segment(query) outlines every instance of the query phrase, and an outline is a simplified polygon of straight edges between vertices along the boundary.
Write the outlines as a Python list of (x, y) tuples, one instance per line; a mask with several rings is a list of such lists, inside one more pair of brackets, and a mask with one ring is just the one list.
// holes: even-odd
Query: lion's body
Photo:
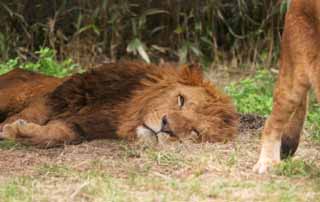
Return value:
[[(49, 146), (64, 143), (72, 143), (84, 139), (88, 140), (100, 138), (124, 138), (134, 141), (142, 130), (142, 135), (156, 132), (155, 136), (159, 132), (174, 134), (178, 136), (185, 135), (193, 130), (201, 135), (201, 140), (213, 142), (227, 140), (233, 137), (237, 130), (238, 118), (234, 108), (228, 97), (217, 90), (214, 86), (203, 79), (200, 71), (187, 67), (179, 68), (169, 65), (157, 66), (134, 62), (120, 62), (122, 63), (107, 64), (85, 73), (72, 76), (44, 96), (40, 96), (17, 114), (2, 122), (3, 130), (2, 137), (36, 144)], [(183, 109), (177, 105), (180, 94), (188, 98)], [(164, 127), (164, 122), (170, 124), (170, 131), (158, 130), (169, 127)]]
[(280, 71), (277, 83), (274, 92), (274, 102), (272, 112), (265, 125), (262, 138), (262, 148), (260, 158), (254, 169), (261, 173), (265, 172), (271, 165), (280, 162), (280, 151), (283, 157), (294, 154), (298, 146), (300, 135), (302, 130), (306, 112), (308, 92), (310, 88), (314, 88), (318, 101), (320, 101), (320, 9), (320, 1), (316, 0), (292, 0), (290, 7), (286, 16), (284, 32), (283, 33), (281, 47)]

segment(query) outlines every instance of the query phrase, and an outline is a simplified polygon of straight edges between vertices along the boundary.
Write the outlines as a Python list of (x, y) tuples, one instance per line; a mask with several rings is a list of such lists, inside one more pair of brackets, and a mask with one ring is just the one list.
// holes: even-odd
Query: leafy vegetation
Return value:
[[(232, 97), (239, 112), (246, 113), (254, 113), (265, 116), (269, 115), (271, 111), (272, 107), (272, 100), (273, 90), (275, 82), (275, 76), (270, 72), (266, 70), (259, 70), (254, 76), (244, 79), (236, 83), (232, 83), (226, 87), (226, 92)], [(311, 133), (311, 137), (315, 139), (320, 141), (320, 107), (317, 103), (315, 97), (311, 94), (306, 126), (310, 129)]]
[(271, 73), (266, 70), (260, 70), (252, 77), (244, 79), (237, 83), (233, 83), (227, 86), (226, 89), (227, 93), (232, 96), (237, 107), (239, 112), (246, 113), (256, 113), (260, 115), (267, 115), (271, 112), (272, 104), (272, 94), (274, 85), (275, 77)]
[(11, 59), (4, 63), (0, 63), (0, 75), (5, 73), (15, 68), (19, 67), (27, 70), (39, 72), (48, 75), (59, 77), (63, 77), (69, 75), (74, 72), (76, 71), (80, 71), (81, 69), (78, 65), (73, 63), (72, 59), (67, 59), (60, 62), (56, 60), (55, 56), (55, 51), (51, 49), (47, 48), (41, 48), (40, 50), (36, 52), (37, 60), (34, 62), (30, 61), (24, 62), (19, 62), (23, 60), (20, 58)]

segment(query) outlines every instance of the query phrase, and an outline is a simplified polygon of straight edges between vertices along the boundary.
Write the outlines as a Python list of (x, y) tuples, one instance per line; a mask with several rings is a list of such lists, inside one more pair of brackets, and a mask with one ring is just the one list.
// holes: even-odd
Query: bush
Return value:
[(256, 113), (260, 115), (267, 115), (271, 112), (272, 106), (272, 93), (275, 80), (274, 76), (271, 75), (271, 73), (265, 70), (259, 70), (255, 76), (244, 79), (237, 83), (233, 83), (226, 87), (226, 90), (229, 95), (232, 96), (239, 112), (244, 113)]
[(0, 75), (5, 73), (15, 68), (20, 67), (20, 68), (32, 71), (43, 73), (43, 74), (58, 77), (64, 77), (71, 74), (76, 71), (80, 71), (81, 70), (78, 65), (73, 63), (74, 62), (70, 59), (66, 59), (60, 62), (55, 59), (55, 51), (51, 49), (47, 48), (41, 48), (40, 50), (36, 52), (38, 59), (34, 62), (29, 61), (27, 62), (19, 62), (22, 60), (19, 58), (11, 59), (4, 63), (0, 63)]

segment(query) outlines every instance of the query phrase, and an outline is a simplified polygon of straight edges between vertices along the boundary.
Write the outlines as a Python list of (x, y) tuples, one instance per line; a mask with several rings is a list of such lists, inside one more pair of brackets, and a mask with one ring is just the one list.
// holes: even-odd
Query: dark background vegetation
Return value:
[(33, 53), (43, 47), (48, 47), (56, 51), (56, 59), (64, 59), (69, 56), (76, 62), (86, 67), (102, 60), (115, 60), (125, 57), (133, 58), (138, 57), (157, 62), (161, 58), (165, 60), (173, 60), (182, 62), (193, 61), (199, 61), (208, 66), (214, 63), (231, 62), (240, 67), (248, 63), (263, 64), (266, 68), (276, 62), (279, 51), (279, 41), (283, 23), (283, 19), (286, 8), (286, 1), (270, 0), (165, 0), (161, 1), (155, 0), (0, 0), (0, 60), (4, 61), (17, 56), (21, 59), (36, 59), (37, 55)]

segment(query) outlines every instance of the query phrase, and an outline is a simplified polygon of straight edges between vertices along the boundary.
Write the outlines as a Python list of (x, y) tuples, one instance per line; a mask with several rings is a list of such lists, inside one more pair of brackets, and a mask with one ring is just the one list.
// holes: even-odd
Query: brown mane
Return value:
[[(150, 69), (145, 78), (141, 80), (141, 86), (134, 91), (135, 97), (129, 102), (121, 103), (121, 106), (117, 109), (129, 109), (124, 112), (120, 110), (119, 114), (121, 124), (118, 124), (118, 132), (120, 136), (128, 137), (135, 132), (135, 127), (139, 121), (142, 122), (142, 115), (146, 113), (153, 106), (148, 106), (151, 100), (157, 97), (160, 97), (163, 92), (178, 84), (196, 87), (203, 87), (210, 96), (208, 103), (215, 103), (215, 105), (208, 104), (204, 106), (201, 112), (210, 116), (214, 119), (221, 115), (223, 118), (219, 125), (221, 126), (227, 123), (222, 129), (220, 134), (225, 134), (221, 136), (202, 137), (202, 141), (211, 141), (213, 142), (231, 139), (237, 132), (239, 121), (238, 116), (232, 103), (230, 98), (213, 86), (209, 81), (204, 79), (201, 69), (197, 66), (180, 65), (178, 68), (170, 64), (164, 64), (158, 68)], [(219, 130), (220, 127), (217, 125), (216, 129)], [(131, 117), (137, 117), (134, 119)]]

